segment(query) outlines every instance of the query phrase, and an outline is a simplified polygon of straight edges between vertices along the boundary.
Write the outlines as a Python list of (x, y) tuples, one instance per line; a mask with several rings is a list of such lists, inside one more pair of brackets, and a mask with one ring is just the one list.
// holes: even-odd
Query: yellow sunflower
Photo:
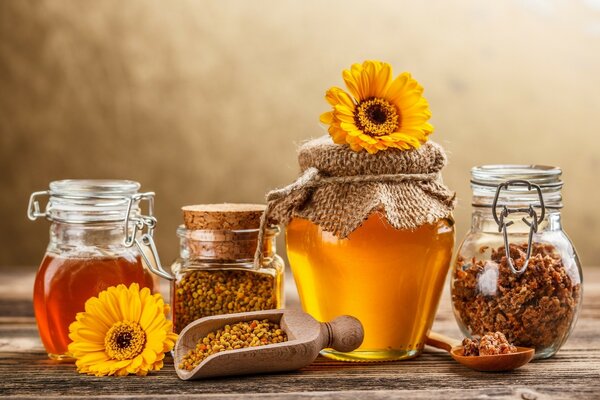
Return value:
[(353, 64), (350, 70), (343, 70), (343, 78), (350, 94), (335, 86), (328, 90), (325, 97), (333, 109), (321, 115), (320, 121), (329, 125), (329, 133), (336, 144), (347, 144), (355, 151), (367, 150), (371, 154), (391, 147), (405, 150), (419, 147), (428, 140), (428, 135), (433, 132), (433, 126), (427, 122), (431, 116), (427, 100), (422, 96), (423, 88), (407, 71), (393, 79), (392, 69), (389, 64), (377, 61), (366, 61), (362, 64)]
[(78, 313), (75, 321), (69, 326), (71, 343), (68, 348), (74, 358), (79, 372), (97, 376), (112, 375), (126, 375), (130, 374), (145, 375), (150, 371), (162, 369), (164, 354), (173, 348), (177, 335), (172, 332), (172, 322), (166, 319), (169, 309), (160, 294), (152, 294), (148, 288), (139, 289), (138, 283), (132, 283), (129, 288), (122, 284), (103, 291), (96, 297), (89, 298), (85, 304), (85, 312)]

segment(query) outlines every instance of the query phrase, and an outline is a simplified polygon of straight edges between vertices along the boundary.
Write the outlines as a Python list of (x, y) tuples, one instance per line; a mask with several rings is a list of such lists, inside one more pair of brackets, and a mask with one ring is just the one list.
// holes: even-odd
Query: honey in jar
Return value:
[(417, 356), (421, 353), (426, 336), (432, 325), (450, 263), (454, 239), (452, 213), (455, 195), (442, 184), (440, 172), (447, 160), (441, 146), (429, 141), (417, 149), (408, 150), (390, 149), (373, 154), (354, 151), (347, 146), (333, 143), (330, 138), (321, 138), (304, 144), (298, 152), (302, 175), (297, 181), (285, 188), (269, 193), (268, 217), (287, 225), (286, 236), (288, 256), (303, 308), (321, 322), (346, 314), (358, 318), (363, 325), (365, 336), (361, 347), (350, 353), (341, 353), (328, 348), (321, 352), (324, 356), (340, 360), (357, 361), (401, 360)]
[(97, 295), (108, 287), (123, 284), (128, 286), (136, 281), (142, 287), (154, 288), (153, 279), (149, 272), (143, 268), (140, 257), (132, 254), (115, 257), (84, 258), (74, 257), (65, 257), (57, 254), (47, 253), (42, 262), (35, 279), (34, 288), (34, 308), (40, 337), (48, 353), (54, 358), (58, 358), (67, 353), (67, 348), (70, 341), (68, 334), (68, 327), (75, 319), (77, 313), (83, 311), (85, 302), (90, 298)]
[(308, 220), (294, 218), (288, 226), (286, 239), (288, 255), (304, 310), (320, 321), (327, 321), (346, 313), (360, 319), (366, 333), (361, 347), (351, 353), (340, 353), (330, 350), (323, 351), (332, 357), (344, 360), (352, 359), (365, 360), (399, 359), (413, 357), (423, 348), (425, 335), (432, 324), (450, 262), (454, 240), (454, 232), (452, 220), (441, 220), (434, 224), (426, 224), (413, 231), (394, 229), (380, 214), (374, 213), (346, 239), (339, 239)]
[[(67, 180), (51, 182), (49, 191), (33, 193), (28, 212), (30, 219), (44, 217), (51, 221), (49, 244), (36, 276), (34, 286), (34, 310), (41, 339), (50, 358), (57, 360), (68, 360), (69, 326), (76, 318), (76, 313), (84, 311), (85, 301), (111, 286), (136, 283), (151, 290), (155, 288), (153, 276), (144, 266), (140, 250), (133, 246), (140, 233), (134, 221), (141, 219), (139, 201), (153, 194), (138, 194), (139, 183), (130, 181), (94, 180)], [(43, 195), (50, 196), (45, 210), (41, 211), (37, 198)], [(151, 216), (145, 216), (145, 221), (154, 221)]]

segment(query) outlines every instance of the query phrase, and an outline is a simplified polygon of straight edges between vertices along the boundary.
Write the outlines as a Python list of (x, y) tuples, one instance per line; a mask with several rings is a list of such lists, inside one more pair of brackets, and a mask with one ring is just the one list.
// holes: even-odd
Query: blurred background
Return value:
[(458, 193), (459, 203), (456, 213), (459, 240), (470, 224), (469, 168), (484, 163), (536, 163), (562, 166), (564, 173), (564, 226), (576, 244), (584, 265), (600, 265), (600, 214), (598, 210), (600, 162), (600, 0), (410, 1), (229, 0), (209, 1), (46, 1), (0, 0), (0, 266), (38, 264), (46, 247), (49, 223), (43, 221), (29, 222), (25, 216), (29, 193), (47, 188), (49, 181), (68, 178), (127, 178), (141, 182), (144, 190), (155, 190), (158, 220), (157, 239), (164, 263), (176, 257), (179, 245), (174, 232), (181, 220), (180, 207), (186, 204), (216, 202), (262, 202), (266, 191), (289, 183), (297, 176), (296, 147), (299, 142), (326, 133), (317, 118), (329, 108), (323, 97), (329, 86), (342, 86), (341, 71), (356, 62), (374, 58), (392, 63), (396, 72), (409, 71), (424, 85), (436, 130), (431, 138), (445, 146), (451, 160), (444, 173), (445, 182)]

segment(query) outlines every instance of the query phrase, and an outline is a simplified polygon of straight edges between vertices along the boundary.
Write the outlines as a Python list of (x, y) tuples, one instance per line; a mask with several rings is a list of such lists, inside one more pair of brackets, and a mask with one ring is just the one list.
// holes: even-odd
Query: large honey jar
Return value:
[[(144, 247), (142, 243), (153, 243), (152, 234), (156, 221), (152, 215), (153, 193), (137, 193), (141, 185), (137, 182), (121, 180), (64, 180), (51, 182), (48, 191), (32, 193), (27, 214), (31, 220), (43, 217), (51, 221), (49, 243), (35, 279), (34, 288), (34, 310), (41, 339), (50, 358), (58, 360), (68, 359), (69, 325), (75, 321), (76, 313), (84, 311), (85, 301), (111, 286), (135, 283), (153, 290), (155, 285), (153, 277), (142, 261), (147, 256), (140, 249)], [(149, 215), (142, 215), (139, 204), (143, 201), (149, 201)], [(48, 196), (48, 201), (43, 212), (39, 202), (41, 196)]]
[(326, 321), (344, 314), (355, 316), (362, 322), (366, 334), (361, 348), (349, 353), (340, 353), (330, 349), (322, 351), (325, 356), (341, 360), (362, 361), (397, 360), (415, 357), (422, 351), (426, 335), (431, 328), (450, 263), (454, 239), (454, 225), (451, 213), (455, 196), (441, 183), (440, 172), (446, 161), (443, 149), (431, 141), (417, 149), (406, 151), (392, 149), (374, 154), (354, 152), (346, 146), (335, 145), (328, 137), (308, 142), (299, 149), (299, 159), (302, 175), (293, 185), (270, 194), (269, 216), (287, 225), (286, 234), (287, 252), (304, 310), (319, 320)]

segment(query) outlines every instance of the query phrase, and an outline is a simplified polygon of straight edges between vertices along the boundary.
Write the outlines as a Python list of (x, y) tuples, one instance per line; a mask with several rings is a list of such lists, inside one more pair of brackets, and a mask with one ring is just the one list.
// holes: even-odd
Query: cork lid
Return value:
[(260, 226), (260, 220), (266, 206), (261, 204), (242, 204), (225, 203), (221, 204), (214, 204), (192, 205), (182, 207), (184, 224), (187, 229), (194, 230), (237, 230), (258, 229)]

